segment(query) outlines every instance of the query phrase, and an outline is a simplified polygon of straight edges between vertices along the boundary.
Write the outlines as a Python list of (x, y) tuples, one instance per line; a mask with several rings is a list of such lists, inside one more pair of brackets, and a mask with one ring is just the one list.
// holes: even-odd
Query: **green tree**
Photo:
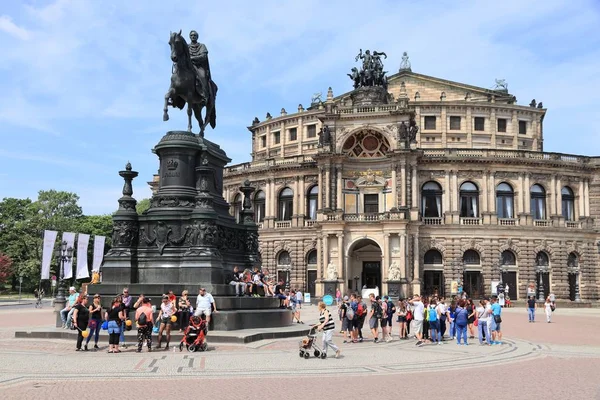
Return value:
[(141, 215), (150, 208), (150, 199), (146, 198), (139, 201), (138, 202), (136, 206), (136, 210), (139, 216), (140, 215)]
[(9, 278), (11, 278), (13, 274), (12, 269), (13, 262), (12, 261), (7, 255), (0, 253), (0, 283), (4, 284), (5, 283), (7, 282)]

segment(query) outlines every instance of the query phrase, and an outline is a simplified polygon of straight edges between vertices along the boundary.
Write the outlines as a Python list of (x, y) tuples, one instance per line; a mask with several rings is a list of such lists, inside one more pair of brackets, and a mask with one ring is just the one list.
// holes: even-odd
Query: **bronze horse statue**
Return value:
[[(169, 43), (171, 51), (171, 59), (174, 64), (171, 79), (171, 84), (169, 89), (165, 96), (163, 120), (166, 121), (169, 119), (168, 112), (168, 106), (176, 107), (182, 110), (187, 102), (188, 126), (188, 132), (192, 132), (192, 111), (199, 124), (200, 128), (199, 136), (203, 138), (205, 128), (209, 123), (214, 130), (216, 123), (216, 114), (215, 101), (218, 88), (216, 84), (210, 79), (210, 75), (207, 73), (208, 89), (208, 98), (202, 94), (202, 91), (197, 82), (197, 73), (191, 59), (188, 45), (180, 30), (179, 33), (175, 32), (170, 33), (170, 38)], [(205, 120), (202, 116), (202, 109), (206, 107)]]

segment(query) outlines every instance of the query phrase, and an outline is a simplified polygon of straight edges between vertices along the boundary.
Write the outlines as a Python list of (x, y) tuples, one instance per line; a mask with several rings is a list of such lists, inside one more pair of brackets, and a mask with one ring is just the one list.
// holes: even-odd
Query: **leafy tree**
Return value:
[(11, 259), (7, 255), (0, 253), (0, 283), (6, 283), (8, 279), (12, 276), (13, 272), (12, 271), (12, 267), (13, 263)]
[(139, 216), (140, 215), (141, 215), (150, 208), (150, 199), (146, 198), (139, 201), (138, 202), (136, 206), (136, 210)]

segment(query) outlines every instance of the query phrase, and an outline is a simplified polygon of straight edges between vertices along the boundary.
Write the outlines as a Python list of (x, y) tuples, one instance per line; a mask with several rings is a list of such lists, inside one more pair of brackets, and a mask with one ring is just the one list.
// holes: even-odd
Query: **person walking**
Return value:
[(547, 323), (551, 323), (551, 318), (553, 310), (553, 304), (550, 298), (550, 296), (548, 296), (545, 301), (544, 306), (546, 317)]
[(120, 353), (119, 346), (119, 340), (121, 328), (121, 324), (125, 319), (124, 310), (122, 306), (121, 298), (118, 295), (113, 301), (111, 307), (105, 313), (105, 318), (108, 322), (109, 344), (109, 348), (108, 353)]
[(487, 345), (491, 345), (490, 334), (488, 327), (489, 318), (490, 318), (488, 310), (486, 307), (486, 303), (485, 300), (481, 300), (478, 307), (476, 309), (478, 325), (478, 336), (479, 344), (483, 346), (484, 335)]
[(149, 352), (153, 351), (152, 350), (152, 339), (153, 319), (153, 315), (152, 308), (150, 303), (150, 299), (144, 298), (142, 301), (142, 305), (136, 310), (135, 317), (138, 329), (137, 342), (137, 351), (138, 353), (142, 351), (143, 342), (146, 341), (147, 347)]
[(316, 329), (323, 332), (323, 336), (322, 349), (325, 356), (329, 347), (335, 351), (335, 358), (339, 357), (341, 352), (339, 348), (334, 344), (332, 340), (335, 327), (335, 323), (332, 317), (330, 312), (326, 308), (326, 304), (322, 301), (318, 303), (319, 317), (319, 323), (316, 327)]
[[(73, 324), (76, 329), (78, 333), (77, 338), (76, 351), (80, 351), (82, 350), (81, 346), (84, 338), (82, 333), (87, 330), (88, 323), (90, 314), (87, 306), (88, 300), (87, 296), (83, 294), (75, 306), (73, 316)], [(88, 350), (86, 345), (85, 350), (86, 351)]]
[(413, 320), (411, 330), (414, 334), (417, 340), (415, 344), (417, 346), (423, 346), (423, 339), (422, 332), (423, 328), (424, 312), (424, 305), (419, 295), (414, 295), (413, 299), (408, 302), (412, 306), (413, 310), (412, 312), (413, 316)]
[(160, 321), (160, 325), (158, 335), (158, 341), (157, 348), (161, 348), (161, 344), (163, 332), (166, 330), (166, 344), (165, 349), (168, 350), (171, 337), (172, 320), (171, 319), (175, 312), (175, 309), (172, 301), (170, 300), (168, 295), (164, 294), (162, 297), (161, 309), (156, 320)]
[(534, 296), (529, 296), (528, 301), (527, 299), (528, 318), (528, 322), (532, 323), (535, 322), (535, 311), (537, 307), (536, 301)]
[(94, 338), (94, 350), (99, 349), (98, 344), (99, 339), (99, 335), (102, 323), (102, 314), (101, 297), (99, 294), (95, 294), (93, 299), (93, 303), (89, 307), (89, 311), (91, 318), (89, 324), (90, 331), (85, 344), (84, 350), (88, 352), (88, 346), (93, 334)]

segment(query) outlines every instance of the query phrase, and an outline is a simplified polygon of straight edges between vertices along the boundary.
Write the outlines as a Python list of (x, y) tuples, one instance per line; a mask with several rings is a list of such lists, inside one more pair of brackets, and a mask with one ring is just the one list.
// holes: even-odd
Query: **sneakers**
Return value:
[(420, 340), (416, 342), (415, 345), (419, 347), (423, 346), (424, 342), (423, 344), (423, 341)]
[(83, 350), (86, 351), (88, 351), (88, 347), (89, 346), (85, 345)]
[(96, 344), (95, 343), (94, 348), (95, 350), (99, 349), (98, 345)]
[(379, 342), (379, 338), (374, 338), (374, 341), (372, 342), (377, 343)]
[(334, 357), (336, 358), (340, 358), (339, 357), (341, 353), (341, 350), (338, 349), (336, 352)]
[(135, 350), (137, 351), (135, 352), (139, 353), (143, 350), (140, 348), (139, 348)]

